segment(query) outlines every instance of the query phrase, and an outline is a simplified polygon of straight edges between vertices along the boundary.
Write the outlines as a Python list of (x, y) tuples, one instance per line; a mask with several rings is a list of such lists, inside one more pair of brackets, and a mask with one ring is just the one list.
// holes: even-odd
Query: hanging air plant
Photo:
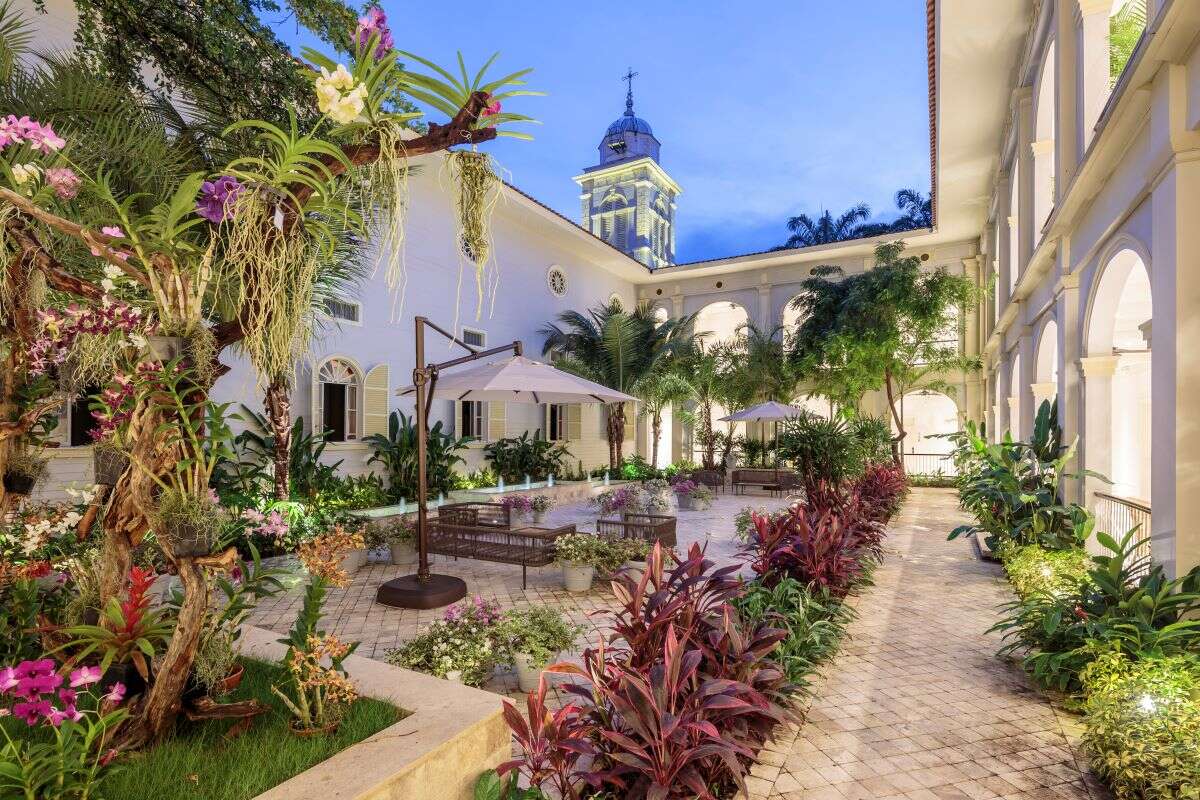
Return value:
[(494, 297), (496, 283), (489, 280), (489, 264), (492, 260), (491, 218), (499, 198), (500, 181), (493, 167), (490, 156), (474, 150), (448, 152), (446, 163), (456, 190), (456, 216), (460, 254), (474, 263), (477, 293), (476, 318), (481, 317), (485, 297)]
[(287, 375), (293, 369), (300, 345), (307, 340), (306, 328), (311, 322), (312, 295), (317, 272), (316, 248), (300, 226), (285, 232), (282, 200), (264, 192), (245, 192), (238, 200), (235, 212), (227, 224), (229, 228), (224, 262), (234, 268), (236, 285), (230, 287), (236, 298), (236, 307), (244, 309), (245, 336), (242, 345), (261, 380), (269, 380), (270, 376)]
[(385, 281), (393, 299), (393, 319), (397, 318), (402, 309), (407, 280), (404, 259), (405, 219), (407, 210), (409, 165), (403, 142), (401, 124), (390, 120), (373, 127), (366, 137), (379, 143), (380, 156), (377, 160), (355, 169), (355, 180), (350, 183), (358, 192), (365, 225), (378, 238), (381, 257), (377, 266), (383, 268)]

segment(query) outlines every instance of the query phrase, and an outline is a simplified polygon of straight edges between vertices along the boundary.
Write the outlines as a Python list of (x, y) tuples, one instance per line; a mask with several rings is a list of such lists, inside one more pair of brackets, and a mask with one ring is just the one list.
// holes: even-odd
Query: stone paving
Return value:
[(911, 800), (1105, 798), (1109, 796), (1087, 769), (1078, 747), (1078, 727), (1071, 716), (1055, 711), (1018, 668), (995, 657), (1000, 637), (984, 633), (996, 618), (996, 607), (1012, 596), (998, 566), (977, 561), (969, 541), (946, 542), (946, 533), (964, 520), (951, 490), (916, 489), (893, 523), (884, 564), (876, 571), (875, 584), (854, 601), (859, 615), (842, 650), (813, 685), (814, 697), (802, 727), (791, 730), (769, 746), (749, 783), (750, 799), (854, 800), (907, 798)]
[[(853, 600), (859, 614), (841, 651), (814, 684), (814, 697), (801, 727), (784, 729), (763, 753), (748, 782), (749, 800), (900, 800), (1108, 798), (1078, 751), (1078, 728), (1072, 716), (1056, 711), (1015, 666), (996, 659), (999, 636), (984, 633), (996, 618), (996, 607), (1012, 595), (998, 566), (977, 561), (967, 541), (946, 542), (946, 533), (964, 520), (951, 490), (916, 489), (892, 525), (885, 562), (875, 574), (875, 585)], [(597, 614), (612, 604), (611, 591), (599, 580), (587, 594), (566, 593), (557, 567), (529, 569), (528, 589), (522, 590), (520, 567), (435, 557), (433, 568), (465, 579), (470, 592), (498, 601), (505, 608), (542, 604), (554, 606), (587, 628), (578, 645), (600, 633)], [(359, 654), (378, 659), (442, 615), (441, 611), (398, 610), (374, 603), (375, 588), (388, 579), (413, 569), (374, 562), (357, 573), (351, 586), (329, 592), (326, 627), (346, 640), (361, 642)], [(714, 560), (732, 562), (736, 552), (731, 519), (743, 506), (777, 508), (785, 501), (763, 495), (721, 495), (707, 512), (679, 512), (679, 546), (705, 541)], [(283, 633), (291, 627), (301, 599), (295, 589), (259, 606), (250, 622)], [(546, 524), (576, 523), (581, 530), (592, 530), (596, 514), (580, 503), (553, 510)], [(515, 676), (500, 669), (485, 688), (515, 697)]]

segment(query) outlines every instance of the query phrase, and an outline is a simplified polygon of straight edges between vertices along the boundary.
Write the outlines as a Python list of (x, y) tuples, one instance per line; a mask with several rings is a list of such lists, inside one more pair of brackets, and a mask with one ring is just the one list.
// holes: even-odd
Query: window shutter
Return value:
[(455, 400), (453, 403), (453, 419), (450, 427), (450, 431), (455, 437), (463, 437), (462, 426), (462, 402)]
[(369, 371), (364, 379), (363, 424), (363, 436), (378, 434), (386, 437), (388, 433), (389, 393), (389, 381), (390, 377), (389, 366), (385, 363), (376, 366)]
[(490, 442), (506, 437), (506, 403), (492, 401), (486, 403), (487, 431), (487, 438)]
[(323, 399), (319, 377), (319, 367), (315, 364), (311, 373), (310, 416), (308, 428), (310, 434), (316, 434), (323, 430)]
[(577, 441), (582, 439), (582, 421), (581, 416), (582, 406), (579, 404), (570, 404), (566, 406), (567, 417), (566, 426), (566, 438), (570, 441)]

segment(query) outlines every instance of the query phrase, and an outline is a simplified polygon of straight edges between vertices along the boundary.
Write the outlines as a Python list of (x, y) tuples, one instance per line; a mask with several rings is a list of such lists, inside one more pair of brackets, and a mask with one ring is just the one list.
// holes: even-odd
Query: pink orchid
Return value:
[(47, 184), (53, 188), (56, 196), (63, 200), (70, 200), (77, 196), (81, 182), (79, 176), (69, 168), (51, 168), (44, 171), (45, 179)]
[(101, 679), (101, 671), (99, 666), (91, 667), (85, 666), (71, 672), (69, 686), (74, 688), (95, 683)]
[(115, 705), (120, 703), (124, 698), (127, 690), (124, 684), (118, 681), (111, 685), (109, 692), (102, 696), (101, 700)]
[(36, 701), (32, 702), (28, 702), (16, 703), (11, 710), (14, 716), (25, 721), (27, 725), (32, 726), (36, 724), (42, 717), (47, 716), (53, 711), (52, 705), (47, 701)]
[(5, 667), (0, 670), (0, 693), (7, 693), (20, 683), (15, 670), (11, 667)]

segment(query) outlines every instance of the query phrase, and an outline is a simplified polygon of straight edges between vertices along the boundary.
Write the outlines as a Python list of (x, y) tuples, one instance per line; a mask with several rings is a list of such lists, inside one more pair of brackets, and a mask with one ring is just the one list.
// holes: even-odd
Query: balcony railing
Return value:
[(1094, 492), (1093, 511), (1096, 517), (1096, 530), (1107, 532), (1119, 541), (1131, 529), (1138, 527), (1136, 538), (1138, 542), (1134, 555), (1137, 560), (1151, 557), (1151, 505), (1137, 499), (1121, 497), (1101, 492)]
[(905, 471), (908, 475), (931, 476), (940, 476), (953, 477), (957, 475), (956, 467), (950, 455), (938, 453), (923, 453), (910, 452), (902, 454)]

